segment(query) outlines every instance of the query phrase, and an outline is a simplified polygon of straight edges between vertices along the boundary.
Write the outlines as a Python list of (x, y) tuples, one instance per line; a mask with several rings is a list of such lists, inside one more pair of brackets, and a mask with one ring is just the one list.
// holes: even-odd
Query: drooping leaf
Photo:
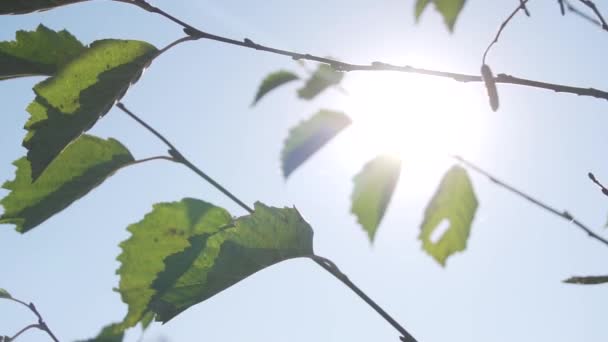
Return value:
[(128, 313), (123, 322), (123, 328), (131, 327), (138, 323), (148, 311), (148, 306), (152, 298), (156, 293), (152, 285), (158, 274), (165, 270), (164, 260), (171, 255), (185, 250), (190, 246), (189, 239), (200, 234), (213, 234), (223, 227), (231, 223), (232, 219), (229, 213), (225, 210), (202, 201), (188, 198), (178, 202), (156, 204), (152, 212), (148, 213), (142, 221), (131, 225), (128, 229), (132, 234), (129, 239), (121, 243), (122, 253), (117, 259), (121, 262), (121, 266), (117, 273), (121, 276), (119, 290), (123, 300), (128, 306)]
[(4, 289), (0, 288), (0, 298), (9, 299), (13, 298), (12, 297), (10, 293)]
[(130, 85), (138, 79), (144, 69), (157, 54), (158, 50), (150, 44), (140, 41), (118, 40), (101, 40), (93, 43), (87, 51), (61, 69), (56, 76), (51, 77), (35, 86), (36, 99), (26, 108), (31, 116), (25, 127), (29, 131), (22, 145), (28, 149), (27, 157), (31, 164), (32, 179), (36, 180), (53, 159), (72, 141), (94, 125), (94, 123), (110, 109), (116, 101), (122, 97)]
[(0, 217), (0, 223), (15, 224), (18, 232), (25, 233), (67, 207), (72, 203), (85, 195), (111, 175), (118, 169), (133, 161), (131, 154), (124, 146), (114, 139), (107, 140), (87, 135), (82, 135), (65, 149), (49, 166), (36, 182), (32, 183), (30, 162), (25, 158), (18, 159), (14, 164), (17, 168), (15, 179), (4, 184), (3, 188), (10, 190), (9, 194), (0, 201), (5, 210)]
[(456, 22), (465, 4), (466, 0), (418, 0), (415, 5), (415, 14), (417, 21), (420, 16), (427, 7), (430, 2), (434, 3), (436, 9), (442, 16), (446, 25), (450, 31), (453, 31)]
[(268, 75), (262, 82), (258, 90), (252, 105), (253, 107), (262, 98), (271, 91), (294, 80), (298, 80), (299, 76), (292, 72), (284, 70), (279, 70)]
[[(295, 209), (268, 207), (260, 203), (255, 203), (255, 213), (232, 221), (227, 212), (201, 201), (189, 199), (178, 203), (160, 205), (140, 223), (130, 228), (133, 235), (123, 246), (123, 254), (119, 259), (123, 263), (119, 274), (130, 277), (128, 287), (125, 279), (121, 277), (121, 294), (129, 294), (129, 314), (144, 310), (156, 313), (156, 319), (164, 323), (188, 308), (209, 298), (267, 266), (292, 258), (312, 255), (312, 230)], [(217, 211), (215, 217), (208, 218), (211, 210)], [(168, 251), (174, 254), (160, 259), (160, 254), (167, 255)], [(164, 212), (161, 216), (154, 213), (161, 208)], [(139, 274), (136, 279), (130, 271)], [(132, 302), (136, 309), (132, 312)], [(132, 317), (136, 323), (137, 315)]]
[(2, 0), (0, 3), (0, 15), (7, 14), (23, 14), (48, 9), (80, 2), (86, 1), (88, 0)]
[(141, 322), (142, 330), (146, 330), (151, 324), (153, 322), (155, 318), (155, 314), (152, 312), (147, 312), (143, 317), (140, 322)]
[(290, 130), (288, 137), (285, 141), (281, 156), (283, 174), (286, 178), (297, 168), (345, 128), (351, 124), (351, 119), (344, 113), (326, 110), (321, 110), (311, 118), (302, 122), (298, 125)]
[(608, 276), (575, 276), (565, 280), (564, 279), (564, 283), (576, 284), (589, 285), (594, 285), (608, 283)]
[[(419, 238), (422, 242), (423, 247), (436, 261), (445, 266), (446, 259), (456, 252), (465, 250), (471, 227), (478, 205), (470, 179), (465, 169), (454, 165), (444, 176), (437, 191), (426, 208)], [(439, 239), (432, 239), (433, 232), (439, 228), (444, 222), (450, 224)]]
[(306, 82), (304, 86), (298, 90), (298, 96), (303, 99), (309, 100), (314, 98), (330, 86), (338, 84), (343, 80), (344, 73), (335, 70), (330, 66), (322, 63)]
[(112, 324), (103, 328), (99, 334), (95, 337), (90, 339), (77, 341), (80, 342), (122, 342), (124, 338), (124, 332), (120, 330), (118, 324)]
[(352, 200), (351, 212), (357, 217), (358, 221), (368, 234), (370, 241), (373, 241), (378, 227), (382, 220), (398, 181), (401, 169), (401, 161), (391, 156), (378, 156), (366, 164), (358, 175), (354, 176), (354, 190), (351, 198)]
[(8, 41), (0, 42), (0, 80), (26, 76), (43, 75), (53, 75), (64, 65), (84, 51), (85, 47), (73, 36), (69, 32), (65, 30), (57, 32), (49, 29), (42, 25), (39, 25), (36, 31), (17, 31), (15, 41)]

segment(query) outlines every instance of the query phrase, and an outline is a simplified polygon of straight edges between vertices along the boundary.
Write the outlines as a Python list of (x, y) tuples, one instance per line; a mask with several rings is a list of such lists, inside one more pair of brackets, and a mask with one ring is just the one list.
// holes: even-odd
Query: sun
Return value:
[(491, 115), (480, 88), (461, 84), (454, 81), (424, 76), (390, 72), (378, 72), (376, 73), (359, 73), (350, 78), (350, 82), (344, 85), (344, 95), (340, 105), (353, 120), (352, 130), (348, 143), (351, 153), (358, 154), (382, 153), (396, 155), (408, 164), (424, 165), (428, 168), (443, 162), (451, 155), (459, 155), (474, 159), (480, 154), (487, 115)]

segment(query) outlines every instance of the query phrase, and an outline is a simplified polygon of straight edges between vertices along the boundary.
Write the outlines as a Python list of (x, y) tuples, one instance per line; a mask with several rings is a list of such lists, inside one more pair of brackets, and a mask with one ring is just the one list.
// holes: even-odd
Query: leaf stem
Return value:
[(32, 324), (26, 327), (16, 334), (16, 335), (9, 339), (9, 341), (12, 341), (25, 331), (32, 328), (37, 328), (47, 333), (51, 338), (55, 342), (60, 342), (57, 338), (53, 333), (44, 320), (42, 316), (38, 311), (34, 303), (27, 303), (13, 297), (3, 298), (13, 301), (26, 307), (35, 314), (38, 319), (38, 324)]
[[(205, 32), (194, 27), (180, 20), (157, 7), (151, 5), (144, 0), (112, 0), (137, 6), (149, 12), (158, 14), (183, 27), (185, 33), (196, 39), (208, 39), (231, 45), (243, 47), (289, 57), (295, 60), (307, 60), (327, 64), (336, 70), (345, 72), (356, 71), (392, 71), (447, 78), (460, 82), (483, 82), (482, 77), (478, 75), (465, 74), (419, 68), (407, 65), (399, 66), (381, 62), (374, 62), (368, 65), (358, 64), (353, 64), (305, 53), (300, 53), (257, 44), (250, 39), (237, 40)], [(504, 74), (498, 74), (495, 78), (495, 83), (504, 83), (574, 94), (608, 100), (608, 92), (592, 88), (584, 88), (544, 82), (521, 78)], [(525, 4), (528, 0), (521, 2), (518, 11), (521, 7), (521, 3)]]
[(503, 188), (521, 197), (535, 205), (545, 210), (570, 222), (583, 231), (590, 237), (602, 243), (608, 247), (608, 240), (596, 234), (588, 227), (575, 218), (567, 211), (560, 211), (540, 201), (504, 182), (500, 180), (471, 162), (459, 156), (453, 156), (451, 157), (465, 166), (474, 171), (487, 177), (490, 181)]
[(8, 338), (7, 342), (11, 342), (15, 340), (22, 334), (28, 330), (31, 329), (36, 328), (40, 329), (40, 326), (37, 324), (30, 324), (22, 329), (13, 336)]
[(505, 21), (503, 21), (496, 34), (494, 38), (487, 47), (483, 55), (482, 60), (482, 64), (486, 64), (486, 57), (493, 45), (497, 43), (503, 31), (509, 23), (520, 10), (523, 10), (529, 17), (530, 15), (526, 6), (528, 0), (521, 0), (519, 6), (509, 15)]
[[(133, 119), (153, 134), (169, 147), (168, 153), (171, 155), (173, 161), (183, 164), (217, 189), (252, 215), (254, 210), (197, 167), (186, 158), (170, 141), (127, 108), (123, 103), (120, 102), (115, 105)], [(331, 260), (313, 254), (310, 258), (343, 283), (362, 299), (395, 328), (398, 332), (402, 334), (401, 340), (405, 342), (417, 342), (404, 328), (376, 303), (360, 289), (343, 273), (339, 269)], [(150, 159), (157, 159), (156, 156)]]

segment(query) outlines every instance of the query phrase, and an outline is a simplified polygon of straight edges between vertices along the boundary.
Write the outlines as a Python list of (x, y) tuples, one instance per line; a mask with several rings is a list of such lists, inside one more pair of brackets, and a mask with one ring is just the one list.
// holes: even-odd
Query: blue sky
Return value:
[[(605, 286), (584, 287), (561, 284), (568, 276), (605, 274), (608, 250), (565, 221), (532, 206), (475, 174), (471, 174), (480, 204), (466, 252), (453, 255), (444, 269), (422, 251), (417, 237), (424, 209), (449, 163), (442, 161), (443, 168), (417, 160), (404, 162), (400, 183), (373, 246), (348, 212), (353, 177), (374, 152), (353, 143), (347, 131), (284, 181), (279, 170), (279, 154), (288, 129), (320, 108), (343, 109), (358, 107), (334, 89), (312, 102), (301, 102), (294, 97), (295, 84), (276, 91), (254, 108), (248, 108), (261, 78), (278, 68), (298, 69), (288, 58), (203, 40), (180, 45), (154, 62), (123, 102), (170, 138), (195, 163), (250, 204), (257, 200), (276, 206), (296, 206), (315, 230), (315, 252), (335, 261), (343, 271), (422, 342), (465, 341), (607, 341), (603, 310), (608, 304)], [(124, 169), (89, 195), (26, 235), (17, 234), (9, 225), (0, 227), (0, 285), (25, 301), (34, 301), (62, 342), (93, 336), (105, 324), (122, 319), (127, 309), (113, 289), (118, 283), (118, 243), (128, 237), (125, 227), (141, 219), (154, 203), (194, 196), (227, 208), (235, 216), (245, 212), (181, 166), (160, 161)], [(608, 182), (608, 169), (602, 149), (608, 145), (606, 103), (602, 100), (509, 85), (499, 86), (501, 109), (495, 113), (489, 109), (483, 85), (401, 75), (398, 82), (409, 84), (401, 94), (390, 89), (408, 116), (426, 116), (443, 107), (449, 116), (478, 118), (462, 136), (477, 136), (475, 153), (464, 156), (510, 183), (560, 209), (566, 209), (600, 233), (606, 220), (606, 199), (585, 177), (589, 170)], [(291, 2), (272, 0), (261, 3), (237, 1), (154, 1), (155, 5), (207, 31), (240, 39), (248, 36), (258, 43), (360, 63), (379, 61), (473, 74), (478, 72), (482, 53), (501, 22), (517, 3), (469, 0), (452, 35), (448, 33), (436, 12), (429, 10), (418, 25), (413, 22), (413, 1), (397, 0), (374, 2), (355, 0)], [(350, 291), (309, 260), (292, 260), (265, 270), (188, 310), (164, 326), (156, 325), (145, 334), (145, 341), (371, 341), (397, 341), (397, 333)], [(608, 89), (603, 72), (608, 34), (573, 16), (561, 17), (556, 3), (531, 1), (532, 18), (517, 16), (487, 58), (495, 72), (551, 82)], [(180, 28), (162, 18), (130, 6), (109, 1), (94, 1), (37, 14), (1, 17), (0, 40), (12, 40), (17, 29), (31, 30), (41, 23), (53, 29), (67, 29), (85, 43), (104, 38), (142, 39), (161, 47), (182, 36)], [(41, 79), (32, 78), (0, 82), (3, 113), (0, 117), (0, 180), (13, 179), (14, 169), (10, 163), (25, 154), (21, 144), (27, 104), (34, 98), (30, 88)], [(139, 158), (162, 154), (166, 147), (115, 108), (94, 127), (93, 134), (118, 138)], [(0, 302), (0, 334), (10, 334), (35, 321), (30, 312), (9, 302)], [(347, 74), (343, 85), (355, 99), (367, 89), (382, 89), (387, 78), (361, 73)], [(48, 338), (39, 332), (30, 332), (18, 341), (44, 341)], [(128, 341), (137, 341), (140, 332), (131, 331)]]

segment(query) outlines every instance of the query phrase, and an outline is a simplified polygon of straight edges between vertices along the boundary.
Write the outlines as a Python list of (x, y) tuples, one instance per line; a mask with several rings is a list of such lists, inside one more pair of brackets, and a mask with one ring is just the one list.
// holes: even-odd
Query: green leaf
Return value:
[(133, 161), (133, 157), (125, 147), (117, 141), (113, 139), (106, 140), (88, 135), (82, 135), (65, 149), (50, 165), (37, 181), (32, 184), (30, 162), (25, 158), (18, 159), (14, 164), (17, 168), (15, 180), (4, 183), (3, 188), (11, 191), (0, 203), (6, 211), (0, 216), (0, 223), (15, 224), (18, 232), (25, 233), (67, 207), (72, 203), (85, 195), (111, 175), (118, 169)]
[(57, 32), (49, 29), (42, 25), (39, 25), (36, 31), (17, 31), (15, 41), (8, 41), (0, 42), (0, 80), (26, 76), (43, 75), (53, 75), (64, 65), (84, 51), (85, 47), (73, 36), (69, 32), (65, 30)]
[(262, 98), (271, 91), (283, 85), (295, 80), (299, 80), (299, 76), (289, 71), (283, 70), (279, 70), (268, 75), (262, 82), (258, 90), (252, 105), (253, 107)]
[(302, 88), (298, 89), (298, 96), (303, 99), (309, 100), (312, 99), (329, 87), (340, 83), (345, 73), (336, 71), (330, 66), (322, 63), (315, 72), (310, 77)]
[(601, 284), (608, 283), (608, 276), (577, 276), (564, 280), (564, 283), (576, 284), (591, 285)]
[(418, 0), (415, 5), (415, 16), (417, 21), (427, 7), (428, 4), (432, 1), (435, 5), (436, 10), (441, 14), (443, 18), (446, 25), (450, 31), (453, 31), (456, 22), (465, 4), (466, 0)]
[(321, 110), (311, 118), (302, 122), (290, 130), (288, 137), (285, 141), (281, 156), (283, 174), (286, 178), (303, 163), (345, 128), (351, 124), (351, 119), (344, 113), (326, 110)]
[[(465, 250), (471, 227), (478, 205), (470, 179), (465, 169), (454, 165), (444, 176), (438, 189), (426, 209), (419, 237), (422, 242), (424, 250), (434, 257), (437, 262), (444, 266), (447, 258), (456, 252)], [(433, 232), (445, 223), (450, 225), (440, 238), (432, 239)]]
[(27, 158), (31, 162), (32, 179), (36, 180), (53, 159), (72, 141), (93, 126), (95, 122), (111, 108), (115, 102), (123, 96), (131, 84), (137, 81), (144, 69), (157, 54), (158, 50), (150, 44), (139, 41), (117, 40), (102, 40), (92, 44), (88, 50), (69, 63), (54, 76), (36, 85), (34, 89), (37, 96), (27, 109), (31, 116), (25, 127), (29, 131), (22, 145), (28, 149)]
[(140, 322), (141, 322), (142, 330), (146, 330), (151, 324), (154, 320), (155, 318), (155, 314), (152, 312), (148, 312), (148, 313), (144, 315)]
[(358, 175), (354, 176), (354, 190), (352, 196), (352, 203), (351, 212), (357, 217), (358, 221), (368, 234), (370, 241), (373, 241), (378, 227), (381, 222), (387, 208), (400, 176), (401, 166), (401, 161), (391, 156), (378, 156), (366, 164)]
[(37, 11), (49, 9), (61, 6), (86, 1), (88, 0), (3, 0), (0, 4), (0, 15), (5, 14), (22, 14)]
[(122, 342), (124, 337), (124, 332), (120, 330), (118, 324), (112, 324), (103, 328), (99, 334), (95, 337), (90, 339), (78, 341), (79, 342)]
[(12, 297), (10, 293), (4, 289), (0, 288), (0, 298), (9, 299), (13, 298)]
[(158, 205), (143, 221), (129, 228), (134, 235), (122, 245), (123, 253), (119, 259), (121, 263), (121, 294), (128, 294), (129, 314), (124, 323), (134, 324), (146, 310), (154, 312), (158, 321), (166, 322), (188, 308), (207, 299), (260, 270), (274, 264), (292, 258), (312, 255), (312, 230), (295, 209), (287, 208), (282, 209), (269, 207), (256, 202), (254, 213), (232, 221), (227, 212), (202, 201), (191, 199), (186, 199), (181, 202)]

